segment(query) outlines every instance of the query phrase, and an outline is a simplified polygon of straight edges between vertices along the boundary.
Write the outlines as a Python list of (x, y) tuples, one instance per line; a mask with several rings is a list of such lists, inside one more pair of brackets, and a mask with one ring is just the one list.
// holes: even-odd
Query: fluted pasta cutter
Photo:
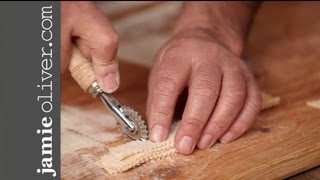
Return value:
[(133, 140), (139, 140), (143, 141), (148, 139), (148, 135), (147, 126), (142, 118), (137, 112), (130, 108), (126, 106), (121, 105), (112, 95), (103, 91), (98, 84), (95, 79), (91, 62), (82, 54), (78, 48), (74, 45), (72, 49), (71, 59), (69, 65), (69, 69), (72, 76), (77, 82), (84, 91), (90, 93), (95, 98), (99, 97), (105, 105), (110, 111), (119, 123), (121, 127), (122, 132), (128, 137)]

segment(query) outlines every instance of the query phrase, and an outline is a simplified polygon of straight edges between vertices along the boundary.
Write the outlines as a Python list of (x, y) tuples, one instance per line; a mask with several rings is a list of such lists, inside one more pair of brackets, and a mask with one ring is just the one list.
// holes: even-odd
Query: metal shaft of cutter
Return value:
[(120, 123), (123, 123), (131, 131), (135, 131), (135, 127), (132, 121), (125, 116), (121, 110), (121, 105), (114, 97), (109, 94), (103, 92), (101, 93), (100, 94), (100, 98), (103, 102), (111, 111)]

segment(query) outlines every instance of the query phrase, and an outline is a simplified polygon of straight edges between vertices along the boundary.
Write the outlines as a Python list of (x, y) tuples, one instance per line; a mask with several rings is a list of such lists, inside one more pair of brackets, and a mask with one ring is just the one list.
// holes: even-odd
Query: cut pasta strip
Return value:
[(139, 165), (148, 161), (162, 158), (176, 153), (177, 152), (174, 146), (174, 137), (176, 130), (178, 126), (176, 122), (172, 127), (170, 131), (169, 136), (166, 141), (160, 143), (156, 143), (149, 141), (151, 140), (145, 141), (131, 141), (125, 144), (120, 145), (116, 147), (110, 148), (110, 152), (101, 157), (97, 164), (101, 167), (105, 169), (108, 173), (113, 174), (125, 171), (131, 168)]

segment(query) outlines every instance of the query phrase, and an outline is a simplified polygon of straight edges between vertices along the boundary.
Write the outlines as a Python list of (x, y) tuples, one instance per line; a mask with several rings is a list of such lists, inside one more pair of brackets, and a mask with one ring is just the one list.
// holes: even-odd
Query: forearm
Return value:
[(183, 34), (185, 32), (190, 33), (194, 33), (199, 34), (198, 32), (204, 32), (200, 34), (208, 35), (212, 36), (238, 56), (241, 54), (245, 40), (249, 30), (251, 22), (256, 11), (260, 3), (248, 2), (185, 2), (182, 9), (174, 30), (175, 35)]

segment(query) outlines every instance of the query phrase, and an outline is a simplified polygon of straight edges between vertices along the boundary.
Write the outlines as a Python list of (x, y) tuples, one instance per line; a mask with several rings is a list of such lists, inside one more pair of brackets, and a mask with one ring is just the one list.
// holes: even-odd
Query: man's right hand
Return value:
[(119, 85), (119, 76), (118, 63), (115, 58), (117, 53), (118, 43), (118, 36), (107, 17), (91, 2), (61, 2), (61, 71), (62, 73), (67, 69), (70, 59), (72, 43), (75, 43), (86, 57), (92, 60), (92, 64), (97, 81), (104, 91), (110, 93), (115, 91)]

